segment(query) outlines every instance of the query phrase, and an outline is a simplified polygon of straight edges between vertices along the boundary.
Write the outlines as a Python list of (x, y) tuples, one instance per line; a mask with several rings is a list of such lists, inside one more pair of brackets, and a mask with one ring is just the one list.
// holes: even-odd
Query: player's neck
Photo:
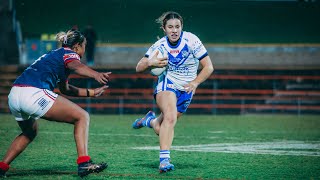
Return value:
[(178, 40), (174, 42), (168, 41), (171, 46), (176, 46), (178, 43), (180, 39), (180, 37)]

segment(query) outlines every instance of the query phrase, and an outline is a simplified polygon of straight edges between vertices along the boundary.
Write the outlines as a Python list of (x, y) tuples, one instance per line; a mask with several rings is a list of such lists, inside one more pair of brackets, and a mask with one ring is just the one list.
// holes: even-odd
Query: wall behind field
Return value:
[[(207, 50), (214, 64), (215, 68), (232, 69), (242, 68), (247, 69), (301, 69), (311, 68), (313, 69), (320, 68), (320, 44), (313, 44), (270, 44), (266, 45), (262, 44), (232, 44), (228, 45), (224, 44), (205, 44)], [(109, 67), (129, 68), (134, 69), (137, 63), (147, 50), (149, 46), (148, 45), (132, 46), (107, 44), (102, 44), (97, 47), (95, 65), (105, 65)]]
[(39, 38), (42, 33), (56, 33), (60, 31), (69, 29), (74, 25), (78, 25), (80, 30), (88, 24), (92, 24), (98, 34), (99, 41), (105, 43), (151, 43), (155, 41), (158, 36), (163, 36), (162, 32), (154, 21), (163, 11), (173, 10), (178, 12), (184, 17), (185, 21), (184, 30), (194, 32), (205, 43), (320, 43), (320, 25), (319, 21), (320, 17), (320, 3), (316, 1), (312, 2), (290, 1), (285, 2), (271, 1), (232, 1), (187, 0), (166, 1), (162, 0), (110, 0), (106, 1), (100, 0), (83, 0), (73, 1), (57, 0), (53, 1), (33, 0), (16, 0), (15, 2), (17, 19), (20, 20), (24, 38)]

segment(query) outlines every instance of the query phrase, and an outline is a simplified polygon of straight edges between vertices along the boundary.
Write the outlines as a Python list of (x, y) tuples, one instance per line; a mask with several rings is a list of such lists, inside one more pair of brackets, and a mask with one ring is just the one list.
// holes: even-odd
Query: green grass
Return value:
[[(131, 128), (131, 122), (140, 115), (126, 115), (122, 116), (112, 115), (91, 115), (89, 153), (93, 160), (98, 162), (107, 161), (109, 165), (108, 169), (102, 173), (89, 175), (86, 179), (105, 179), (109, 178), (120, 179), (320, 179), (320, 116), (262, 115), (220, 116), (185, 115), (178, 122), (175, 129), (175, 137), (171, 154), (171, 158), (176, 170), (163, 174), (158, 173), (158, 138), (151, 129), (146, 128), (135, 130)], [(10, 179), (79, 179), (76, 173), (76, 151), (72, 133), (73, 125), (39, 120), (39, 134), (32, 144), (11, 164), (11, 168), (7, 174)], [(19, 127), (11, 115), (2, 115), (0, 117), (0, 156), (4, 155), (13, 138), (20, 132)], [(250, 143), (264, 145), (268, 143), (271, 147), (264, 154), (260, 154), (257, 150), (232, 153), (228, 152), (212, 152), (212, 148), (218, 144), (223, 146), (221, 151), (239, 146), (237, 150), (243, 150), (250, 147)], [(152, 147), (151, 150), (131, 149), (139, 147)], [(190, 151), (190, 145), (203, 145), (202, 149), (198, 147), (191, 147), (194, 151)], [(284, 147), (275, 146), (279, 141)], [(207, 145), (207, 152), (203, 152), (203, 147)], [(304, 145), (291, 147), (290, 144)]]

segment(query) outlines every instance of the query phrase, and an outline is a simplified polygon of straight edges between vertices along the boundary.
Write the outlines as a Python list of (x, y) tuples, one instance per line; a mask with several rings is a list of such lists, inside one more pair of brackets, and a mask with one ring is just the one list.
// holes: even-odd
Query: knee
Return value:
[(79, 121), (86, 124), (87, 125), (89, 125), (90, 121), (90, 118), (89, 113), (83, 110), (80, 114), (79, 112), (78, 121)]
[(170, 126), (174, 126), (176, 123), (177, 119), (176, 115), (167, 115), (169, 116), (164, 116), (164, 123), (165, 121), (167, 125), (168, 124)]
[(27, 137), (30, 141), (33, 141), (37, 135), (38, 133), (38, 131), (36, 130), (29, 130), (31, 131), (23, 132), (22, 134)]

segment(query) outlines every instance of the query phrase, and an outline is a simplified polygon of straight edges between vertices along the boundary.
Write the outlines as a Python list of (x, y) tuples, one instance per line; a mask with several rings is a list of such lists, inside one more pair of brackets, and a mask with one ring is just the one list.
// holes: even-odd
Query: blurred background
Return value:
[[(155, 0), (111, 0), (69, 1), (57, 0), (53, 1), (31, 0), (0, 0), (0, 113), (9, 113), (7, 102), (7, 97), (13, 81), (26, 67), (43, 54), (58, 47), (55, 37), (56, 33), (74, 28), (82, 31), (92, 44), (93, 49), (88, 50), (82, 61), (98, 71), (112, 71), (110, 88), (103, 97), (95, 98), (69, 98), (91, 113), (102, 114), (144, 114), (150, 109), (159, 112), (153, 99), (152, 90), (156, 78), (148, 73), (140, 74), (135, 73), (135, 67), (137, 63), (147, 50), (158, 38), (164, 36), (163, 32), (155, 21), (163, 12), (171, 10), (180, 13), (184, 19), (184, 25), (183, 30), (192, 32), (198, 36), (207, 49), (214, 65), (215, 71), (207, 81), (200, 85), (186, 114), (247, 114), (251, 113), (290, 114), (320, 114), (320, 1), (312, 0), (229, 1), (191, 0), (177, 0), (173, 1)], [(99, 87), (97, 83), (92, 80), (75, 75), (70, 75), (70, 83), (80, 87)]]

